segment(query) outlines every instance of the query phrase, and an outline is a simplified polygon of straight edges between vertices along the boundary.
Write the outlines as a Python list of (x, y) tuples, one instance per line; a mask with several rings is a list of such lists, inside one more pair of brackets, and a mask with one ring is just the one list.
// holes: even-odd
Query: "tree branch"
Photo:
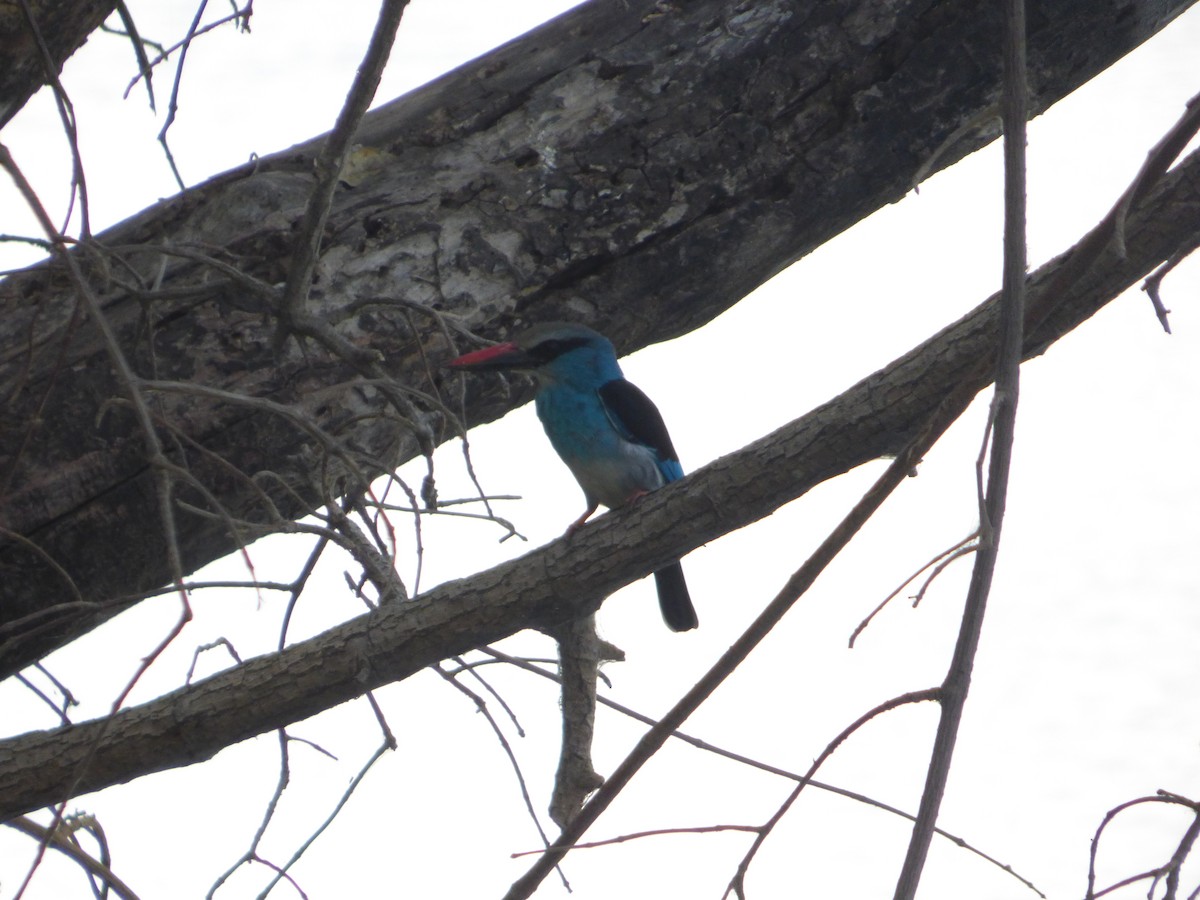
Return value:
[[(428, 665), (527, 628), (548, 629), (569, 618), (585, 614), (616, 589), (715, 538), (761, 518), (825, 480), (875, 457), (902, 451), (904, 443), (952, 395), (961, 408), (992, 379), (998, 300), (992, 298), (967, 316), (823, 406), (745, 448), (645, 497), (635, 508), (607, 514), (569, 542), (558, 541), (476, 576), (440, 586), (412, 601), (391, 603), (277, 654), (262, 657), (112, 717), (104, 746), (97, 748), (87, 772), (78, 769), (103, 721), (0, 741), (0, 820), (56, 801), (79, 776), (79, 791), (90, 791), (147, 773), (207, 759), (225, 746), (313, 714), (380, 685), (402, 679)], [(1129, 207), (1124, 255), (1110, 243), (1094, 254), (1085, 270), (1068, 283), (1056, 277), (1069, 266), (1076, 249), (1051, 262), (1029, 277), (1024, 357), (1037, 356), (1200, 231), (1200, 152), (1193, 152)]]

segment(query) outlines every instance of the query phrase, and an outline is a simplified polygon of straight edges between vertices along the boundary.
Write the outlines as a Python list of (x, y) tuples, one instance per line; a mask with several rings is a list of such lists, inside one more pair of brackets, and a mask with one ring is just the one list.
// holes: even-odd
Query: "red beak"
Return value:
[(523, 368), (531, 368), (534, 364), (528, 354), (514, 343), (506, 342), (469, 353), (452, 360), (447, 364), (450, 368), (461, 369), (483, 370)]

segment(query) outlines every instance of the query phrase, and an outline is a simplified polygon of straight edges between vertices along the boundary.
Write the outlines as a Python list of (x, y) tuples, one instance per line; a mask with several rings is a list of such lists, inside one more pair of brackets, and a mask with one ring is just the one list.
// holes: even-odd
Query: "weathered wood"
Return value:
[[(984, 0), (900, 3), (869, 0), (658, 3), (648, 0), (592, 2), (371, 115), (359, 138), (366, 147), (331, 212), (309, 311), (367, 357), (376, 353), (409, 407), (311, 340), (279, 342), (273, 307), (311, 179), (315, 141), (224, 174), (133, 217), (78, 252), (140, 377), (229, 392), (222, 397), (177, 391), (149, 393), (167, 447), (190, 477), (177, 482), (177, 498), (211, 514), (176, 511), (184, 560), (189, 570), (229, 552), (255, 532), (230, 527), (233, 519), (264, 523), (295, 517), (344, 490), (348, 478), (378, 475), (446, 436), (438, 376), (427, 367), (451, 352), (444, 335), (468, 326), (492, 337), (523, 321), (570, 317), (600, 324), (625, 352), (705, 323), (779, 270), (876, 208), (901, 197), (934, 154), (945, 166), (994, 136), (985, 126), (945, 149), (945, 141), (969, 121), (984, 121), (998, 90), (997, 12)], [(47, 265), (7, 278), (0, 291), (0, 526), (21, 540), (0, 536), (0, 675), (21, 668), (168, 580), (165, 548), (144, 446), (93, 324), (85, 320), (61, 265)], [(1030, 10), (1031, 84), (1041, 110), (1155, 32), (1189, 3), (1062, 0)], [(467, 399), (470, 423), (491, 419), (527, 398), (487, 386)]]

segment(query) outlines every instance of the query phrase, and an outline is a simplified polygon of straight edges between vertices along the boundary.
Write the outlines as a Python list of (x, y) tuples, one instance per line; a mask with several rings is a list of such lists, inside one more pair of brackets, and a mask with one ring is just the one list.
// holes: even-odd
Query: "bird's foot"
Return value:
[(569, 538), (583, 526), (591, 515), (596, 511), (599, 505), (591, 505), (580, 517), (569, 525), (566, 530), (564, 536)]

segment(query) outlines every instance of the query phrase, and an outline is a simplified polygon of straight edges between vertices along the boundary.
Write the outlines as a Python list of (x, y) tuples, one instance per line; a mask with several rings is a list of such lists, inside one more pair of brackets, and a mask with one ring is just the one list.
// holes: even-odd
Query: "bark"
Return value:
[[(593, 611), (606, 595), (715, 538), (764, 517), (846, 467), (903, 449), (908, 436), (934, 413), (954, 412), (991, 381), (999, 305), (995, 296), (912, 351), (819, 408), (758, 441), (642, 499), (637, 505), (601, 517), (568, 541), (560, 540), (470, 578), (444, 584), (411, 601), (392, 603), (280, 652), (263, 656), (105, 720), (30, 734), (0, 742), (0, 820), (140, 775), (205, 760), (229, 744), (297, 721), (450, 657), (529, 627), (552, 631), (558, 623)], [(1200, 151), (1195, 151), (1131, 208), (1126, 224), (1124, 253), (1114, 240), (1111, 219), (1069, 253), (1035, 272), (1029, 279), (1024, 359), (1041, 353), (1179, 248), (1192, 245), (1200, 231)]]
[[(368, 117), (346, 187), (334, 197), (307, 312), (327, 332), (324, 343), (284, 333), (276, 316), (294, 235), (312, 184), (318, 140), (234, 170), (145, 211), (77, 251), (137, 374), (171, 390), (145, 390), (175, 466), (179, 552), (190, 571), (422, 452), (453, 433), (434, 367), (466, 328), (494, 337), (523, 322), (578, 318), (609, 332), (624, 353), (700, 325), (825, 240), (995, 135), (987, 120), (999, 87), (998, 10), (983, 0), (896, 3), (879, 0), (831, 0), (825, 3), (612, 0), (584, 6)], [(80, 311), (74, 287), (58, 262), (7, 278), (0, 294), (0, 493), (0, 675), (21, 668), (169, 580), (168, 555), (144, 442), (94, 326)], [(1041, 111), (1159, 29), (1189, 3), (1062, 0), (1030, 10), (1030, 84)], [(529, 396), (475, 383), (463, 409), (470, 424), (494, 418)], [(849, 468), (889, 441), (876, 438), (827, 461), (826, 476)]]
[(30, 29), (29, 20), (17, 2), (0, 3), (0, 128), (10, 120), (42, 85), (51, 83), (51, 73), (56, 78), (64, 63), (108, 17), (116, 6), (112, 0), (28, 0), (28, 10), (37, 30)]

